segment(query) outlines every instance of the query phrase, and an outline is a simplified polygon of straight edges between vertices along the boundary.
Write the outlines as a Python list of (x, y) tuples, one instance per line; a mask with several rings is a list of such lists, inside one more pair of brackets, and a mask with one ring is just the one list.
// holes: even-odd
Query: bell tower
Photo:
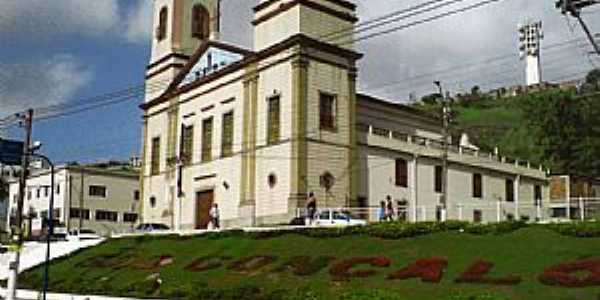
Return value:
[(172, 80), (183, 67), (190, 57), (203, 41), (218, 39), (220, 30), (220, 0), (154, 0), (153, 28), (151, 57), (147, 68), (146, 79), (146, 101), (149, 101), (161, 95)]

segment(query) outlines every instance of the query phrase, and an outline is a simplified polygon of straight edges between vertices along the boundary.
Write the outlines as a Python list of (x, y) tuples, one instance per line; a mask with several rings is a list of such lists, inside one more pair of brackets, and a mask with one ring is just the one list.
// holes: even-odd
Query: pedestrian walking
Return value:
[(394, 221), (394, 212), (393, 205), (392, 201), (391, 196), (388, 195), (386, 198), (386, 220), (389, 221)]
[(309, 220), (309, 225), (312, 225), (314, 221), (317, 209), (316, 197), (315, 197), (313, 192), (310, 192), (309, 195), (306, 207), (308, 220)]
[(214, 229), (220, 229), (220, 212), (217, 204), (215, 203), (214, 202), (213, 206), (210, 211), (210, 216), (212, 224)]
[(386, 213), (386, 206), (385, 201), (381, 201), (380, 204), (378, 215), (379, 221), (381, 222), (385, 221)]

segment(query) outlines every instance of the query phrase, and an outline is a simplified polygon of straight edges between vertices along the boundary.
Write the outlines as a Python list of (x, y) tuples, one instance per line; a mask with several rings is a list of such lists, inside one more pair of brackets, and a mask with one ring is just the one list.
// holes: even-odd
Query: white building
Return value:
[[(54, 208), (54, 219), (65, 225), (68, 229), (91, 229), (100, 234), (130, 230), (138, 220), (139, 202), (139, 173), (131, 171), (108, 169), (84, 166), (66, 166), (55, 169)], [(43, 220), (48, 218), (49, 203), (51, 190), (51, 172), (47, 170), (40, 170), (30, 175), (27, 181), (23, 210), (26, 229), (28, 233), (34, 236), (41, 234)], [(9, 223), (13, 222), (16, 215), (19, 184), (18, 181), (12, 181), (9, 186), (9, 210), (10, 214)]]
[[(409, 220), (434, 220), (440, 215), (438, 186), (439, 178), (441, 122), (408, 107), (356, 93), (356, 62), (363, 56), (354, 50), (350, 34), (332, 40), (332, 32), (350, 32), (357, 19), (354, 4), (343, 0), (263, 0), (254, 9), (254, 49), (250, 50), (219, 41), (218, 0), (155, 0), (155, 32), (150, 63), (148, 67), (146, 101), (141, 107), (144, 111), (144, 127), (142, 157), (142, 217), (144, 222), (161, 222), (177, 229), (206, 228), (208, 221), (208, 210), (213, 203), (220, 205), (222, 222), (227, 226), (287, 222), (305, 205), (308, 192), (315, 192), (320, 207), (375, 207), (389, 195), (406, 207)], [(471, 148), (452, 147), (450, 153), (449, 189), (447, 218), (489, 221), (525, 215), (536, 218), (535, 198), (546, 199), (548, 191), (545, 171), (521, 162), (509, 162), (499, 156), (479, 153)]]

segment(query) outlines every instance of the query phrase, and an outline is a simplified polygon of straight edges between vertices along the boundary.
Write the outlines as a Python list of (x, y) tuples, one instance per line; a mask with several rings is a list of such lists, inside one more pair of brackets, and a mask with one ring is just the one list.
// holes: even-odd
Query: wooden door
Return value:
[(212, 191), (207, 191), (197, 192), (196, 197), (196, 229), (207, 229), (210, 222), (210, 211), (214, 202), (214, 191), (210, 190)]

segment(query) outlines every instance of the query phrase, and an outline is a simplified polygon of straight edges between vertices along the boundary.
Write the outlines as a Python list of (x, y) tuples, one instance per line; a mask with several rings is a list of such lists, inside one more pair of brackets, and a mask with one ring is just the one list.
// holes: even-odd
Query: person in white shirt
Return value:
[(214, 228), (216, 229), (220, 229), (220, 222), (219, 224), (220, 214), (219, 209), (217, 204), (215, 203), (214, 202), (213, 206), (210, 211), (211, 222), (212, 222)]

